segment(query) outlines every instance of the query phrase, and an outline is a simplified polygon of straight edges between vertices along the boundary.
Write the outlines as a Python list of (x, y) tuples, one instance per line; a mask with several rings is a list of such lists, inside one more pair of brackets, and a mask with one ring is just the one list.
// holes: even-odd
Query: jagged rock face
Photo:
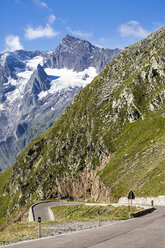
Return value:
[(57, 68), (65, 68), (72, 69), (77, 72), (82, 71), (91, 66), (92, 66), (96, 69), (98, 73), (101, 72), (107, 63), (115, 58), (120, 53), (120, 49), (101, 49), (93, 45), (87, 41), (80, 40), (73, 37), (69, 35), (67, 35), (61, 42), (56, 49), (51, 55), (50, 58), (46, 58), (47, 62), (45, 62), (45, 66), (48, 66), (52, 68), (56, 67)]
[(30, 93), (37, 95), (41, 92), (44, 91), (46, 91), (50, 89), (50, 82), (47, 78), (47, 75), (41, 65), (39, 64), (37, 67), (37, 69), (32, 75), (30, 79), (27, 84), (27, 87), (32, 84), (32, 88)]
[(49, 90), (51, 86), (51, 82), (48, 79), (48, 77), (43, 68), (40, 64), (37, 67), (37, 68), (33, 73), (27, 83), (25, 89), (25, 93), (21, 102), (20, 110), (22, 110), (26, 115), (29, 111), (27, 110), (32, 106), (33, 109), (37, 104), (38, 96), (40, 92), (48, 91)]
[[(17, 155), (30, 141), (33, 138), (50, 127), (72, 100), (75, 94), (87, 84), (102, 70), (106, 63), (110, 61), (119, 54), (120, 50), (100, 49), (91, 45), (89, 42), (80, 40), (67, 35), (55, 50), (50, 52), (30, 51), (19, 50), (14, 52), (5, 52), (0, 55), (0, 136), (0, 170), (4, 170), (14, 163)], [(8, 137), (13, 137), (12, 150), (10, 147), (12, 142), (8, 143)], [(7, 153), (12, 152), (12, 154)]]
[[(133, 45), (126, 48), (117, 58), (107, 65), (105, 69), (88, 85), (77, 94), (72, 102), (63, 114), (47, 132), (34, 140), (30, 145), (19, 157), (13, 168), (10, 190), (11, 194), (20, 189), (20, 199), (26, 201), (29, 197), (32, 198), (38, 196), (47, 197), (78, 197), (84, 200), (92, 199), (99, 200), (99, 192), (100, 186), (103, 192), (103, 198), (100, 200), (113, 200), (120, 196), (122, 193), (126, 194), (130, 188), (138, 190), (142, 193), (149, 190), (155, 194), (155, 187), (158, 181), (162, 183), (163, 180), (155, 179), (150, 189), (147, 177), (151, 178), (157, 175), (164, 175), (164, 168), (165, 164), (164, 159), (165, 151), (164, 147), (165, 137), (165, 121), (164, 117), (165, 109), (165, 26), (145, 39)], [(93, 184), (96, 186), (96, 191), (94, 196)], [(159, 193), (161, 189), (158, 187), (156, 192)]]
[(74, 177), (66, 177), (61, 180), (56, 179), (56, 184), (53, 185), (51, 189), (46, 194), (46, 195), (43, 194), (43, 190), (40, 188), (38, 188), (37, 193), (41, 198), (46, 196), (46, 198), (59, 198), (61, 199), (66, 198), (75, 199), (80, 199), (85, 201), (100, 202), (109, 202), (112, 196), (111, 195), (111, 190), (105, 187), (103, 183), (99, 181), (99, 177), (97, 175), (98, 172), (104, 167), (106, 163), (110, 160), (111, 156), (109, 156), (106, 160), (102, 161), (101, 165), (95, 169), (93, 170), (86, 170), (78, 172)]
[(8, 77), (12, 77), (15, 78), (16, 76), (14, 72), (15, 72), (15, 68), (18, 68), (23, 69), (25, 66), (24, 62), (23, 62), (16, 56), (13, 53), (9, 52), (5, 52), (7, 53), (0, 54), (0, 58), (1, 62), (0, 67), (1, 65), (1, 71), (0, 75), (1, 77), (0, 84), (2, 85), (8, 81)]
[(16, 86), (11, 84), (13, 83), (8, 83), (8, 78), (12, 78), (17, 79), (15, 72), (15, 68), (19, 68), (21, 69), (25, 68), (25, 64), (16, 56), (12, 53), (7, 52), (3, 54), (0, 54), (0, 62), (1, 60), (0, 67), (0, 103), (2, 103), (6, 101), (6, 94), (10, 92), (15, 90)]
[(43, 54), (43, 52), (37, 51), (31, 51), (21, 50), (18, 50), (14, 51), (14, 54), (21, 60), (25, 60), (30, 58), (31, 59), (38, 56), (42, 56)]

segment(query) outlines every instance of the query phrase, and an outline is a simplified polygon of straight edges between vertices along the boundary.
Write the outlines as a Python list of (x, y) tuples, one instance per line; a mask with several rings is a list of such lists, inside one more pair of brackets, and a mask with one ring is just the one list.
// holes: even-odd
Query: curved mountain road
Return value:
[(36, 205), (33, 207), (34, 215), (34, 220), (37, 221), (38, 217), (41, 217), (42, 221), (47, 221), (52, 220), (52, 218), (50, 214), (49, 207), (53, 206), (64, 205), (79, 205), (84, 203), (74, 202), (61, 201), (57, 201), (55, 202), (50, 202), (40, 203)]
[[(102, 204), (96, 203), (90, 204), (89, 202), (89, 204), (81, 202), (75, 202), (61, 201), (57, 201), (51, 202), (51, 201), (49, 202), (42, 202), (37, 204), (32, 207), (34, 215), (34, 220), (37, 221), (39, 216), (40, 218), (41, 216), (42, 221), (44, 221), (55, 220), (51, 217), (53, 217), (50, 211), (49, 207), (53, 206), (66, 205), (85, 205), (83, 204), (88, 205), (100, 205), (104, 206), (109, 204)], [(32, 221), (32, 220), (33, 219), (29, 220)]]
[(142, 217), (133, 219), (125, 222), (112, 225), (103, 226), (78, 232), (46, 238), (30, 241), (22, 242), (18, 244), (13, 244), (6, 247), (19, 248), (43, 248), (47, 247), (52, 248), (165, 248), (165, 207), (158, 207), (158, 209), (152, 213)]

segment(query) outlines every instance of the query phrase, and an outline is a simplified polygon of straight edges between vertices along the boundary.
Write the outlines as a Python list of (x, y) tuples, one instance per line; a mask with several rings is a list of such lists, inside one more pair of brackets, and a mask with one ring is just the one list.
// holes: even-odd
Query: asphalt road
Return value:
[(160, 207), (152, 213), (145, 216), (121, 223), (114, 224), (91, 229), (69, 234), (48, 238), (44, 238), (39, 240), (23, 242), (22, 243), (8, 246), (14, 248), (64, 248), (165, 248), (165, 207)]
[(60, 205), (78, 205), (83, 204), (83, 203), (62, 201), (60, 203), (60, 201), (58, 202), (50, 202), (39, 204), (33, 207), (34, 214), (35, 220), (38, 220), (38, 217), (41, 217), (42, 221), (47, 221), (51, 220), (50, 215), (48, 209), (48, 207)]

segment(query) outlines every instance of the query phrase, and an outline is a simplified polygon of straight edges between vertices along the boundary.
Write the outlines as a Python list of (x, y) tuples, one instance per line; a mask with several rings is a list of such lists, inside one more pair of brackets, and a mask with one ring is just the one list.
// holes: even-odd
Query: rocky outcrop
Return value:
[(38, 96), (38, 95), (40, 92), (49, 90), (50, 88), (51, 83), (50, 82), (48, 79), (48, 77), (41, 65), (39, 64), (37, 67), (36, 71), (33, 73), (27, 84), (27, 87), (31, 86), (31, 91), (30, 93)]
[[(106, 188), (104, 184), (103, 183), (99, 181), (99, 176), (96, 176), (98, 172), (103, 169), (107, 162), (111, 159), (112, 155), (110, 155), (106, 160), (102, 161), (101, 165), (96, 168), (97, 169), (91, 170), (87, 170), (78, 172), (77, 174), (71, 177), (66, 177), (61, 180), (56, 179), (55, 183), (51, 189), (46, 193), (46, 198), (52, 198), (67, 199), (65, 198), (76, 199), (85, 201), (100, 202), (109, 202), (113, 200), (110, 189)], [(40, 195), (41, 199), (44, 195)], [(40, 189), (38, 193), (42, 192), (40, 191)]]

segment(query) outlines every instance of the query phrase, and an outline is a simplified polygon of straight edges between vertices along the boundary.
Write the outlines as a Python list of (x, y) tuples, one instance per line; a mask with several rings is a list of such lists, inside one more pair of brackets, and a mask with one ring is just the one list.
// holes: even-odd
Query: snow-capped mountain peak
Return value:
[[(90, 42), (78, 39), (67, 34), (54, 51), (47, 52), (18, 50), (13, 52), (5, 52), (0, 54), (0, 141), (0, 155), (3, 153), (0, 159), (0, 168), (8, 167), (16, 158), (17, 151), (22, 149), (29, 143), (31, 138), (44, 131), (60, 116), (62, 112), (72, 100), (74, 96), (80, 89), (84, 87), (103, 69), (105, 65), (119, 54), (120, 50), (101, 49), (92, 45)], [(11, 143), (13, 144), (10, 157), (6, 152), (11, 150)], [(10, 145), (8, 142), (10, 139)]]

